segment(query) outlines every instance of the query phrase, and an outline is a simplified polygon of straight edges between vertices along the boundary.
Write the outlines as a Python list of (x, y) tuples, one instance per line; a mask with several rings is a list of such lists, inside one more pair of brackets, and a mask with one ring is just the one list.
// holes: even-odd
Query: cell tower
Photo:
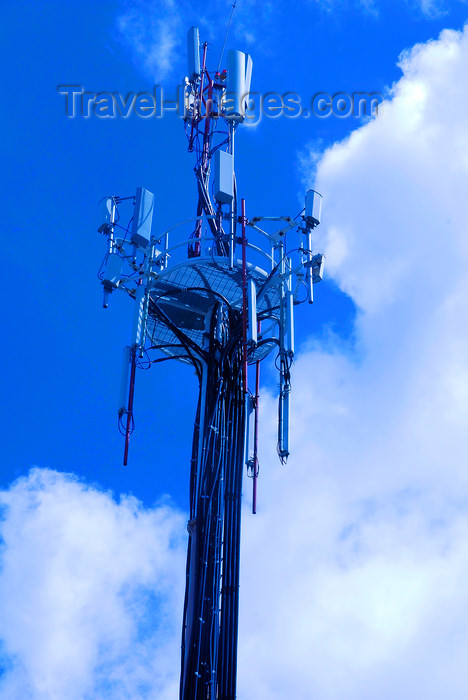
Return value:
[[(125, 348), (118, 422), (125, 437), (124, 465), (128, 457), (129, 438), (134, 426), (133, 412), (136, 369), (171, 358), (193, 365), (199, 381), (199, 395), (193, 437), (190, 477), (190, 506), (185, 599), (183, 613), (180, 700), (233, 700), (236, 696), (241, 491), (244, 465), (253, 482), (253, 512), (256, 513), (259, 376), (261, 360), (275, 352), (279, 376), (278, 455), (284, 463), (289, 454), (290, 371), (294, 356), (294, 305), (313, 300), (313, 284), (322, 279), (323, 256), (312, 252), (312, 231), (320, 223), (321, 195), (309, 189), (303, 210), (294, 218), (276, 215), (247, 217), (244, 198), (239, 200), (234, 167), (234, 137), (247, 115), (252, 66), (251, 56), (231, 49), (227, 55), (227, 70), (210, 72), (207, 67), (207, 42), (200, 46), (198, 27), (188, 31), (188, 74), (184, 87), (184, 122), (189, 151), (194, 153), (198, 200), (196, 215), (162, 232), (153, 224), (154, 194), (140, 187), (133, 197), (105, 197), (105, 221), (98, 230), (107, 236), (107, 252), (99, 275), (104, 288), (104, 308), (112, 291), (122, 290), (136, 302), (131, 344)], [(133, 206), (128, 227), (120, 224), (121, 211)], [(254, 375), (253, 389), (249, 388), (249, 373)], [(214, 164), (214, 179), (210, 188), (210, 171)]]

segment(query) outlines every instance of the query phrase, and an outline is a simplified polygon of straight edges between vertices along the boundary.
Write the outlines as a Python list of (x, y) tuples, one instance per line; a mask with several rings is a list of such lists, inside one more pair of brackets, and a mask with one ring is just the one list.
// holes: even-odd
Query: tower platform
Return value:
[[(216, 301), (223, 301), (236, 310), (242, 310), (242, 261), (234, 260), (234, 269), (230, 268), (229, 261), (226, 257), (214, 256), (190, 258), (184, 262), (166, 268), (160, 272), (152, 282), (150, 294), (151, 300), (158, 306), (177, 328), (179, 328), (199, 347), (203, 347), (203, 337), (206, 330), (206, 316)], [(280, 294), (277, 284), (271, 284), (269, 274), (257, 266), (247, 263), (247, 277), (253, 280), (257, 295), (257, 312), (259, 320), (270, 319), (274, 322), (279, 318)], [(150, 312), (147, 324), (147, 335), (153, 346), (160, 348), (162, 352), (175, 358), (180, 356), (180, 344), (174, 333)], [(259, 337), (259, 345), (249, 353), (249, 363), (255, 362), (266, 356), (275, 345), (274, 339), (263, 343)]]

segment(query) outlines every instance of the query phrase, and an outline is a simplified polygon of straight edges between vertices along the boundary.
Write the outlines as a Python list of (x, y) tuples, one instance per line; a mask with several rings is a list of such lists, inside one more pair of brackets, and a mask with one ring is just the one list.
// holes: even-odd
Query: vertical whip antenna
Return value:
[(228, 35), (232, 20), (233, 14), (237, 4), (237, 0), (234, 0), (234, 2), (232, 6), (230, 17), (228, 23), (221, 52), (218, 66), (217, 71), (218, 72), (219, 72), (225, 48)]

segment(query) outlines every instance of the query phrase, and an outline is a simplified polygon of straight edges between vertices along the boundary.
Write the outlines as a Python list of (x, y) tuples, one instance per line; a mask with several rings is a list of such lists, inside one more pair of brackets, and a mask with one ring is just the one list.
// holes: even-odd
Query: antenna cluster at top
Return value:
[[(188, 75), (185, 79), (185, 115), (187, 120), (196, 120), (201, 118), (206, 111), (214, 118), (220, 116), (229, 121), (244, 122), (250, 88), (252, 69), (252, 59), (249, 54), (236, 50), (229, 50), (227, 57), (227, 69), (220, 70), (220, 66), (212, 76), (208, 71), (206, 63), (207, 51), (207, 43), (200, 45), (199, 31), (197, 27), (191, 27), (187, 36), (188, 68)], [(212, 94), (204, 94), (205, 91)]]
[[(245, 202), (238, 194), (234, 158), (235, 129), (245, 120), (252, 73), (252, 60), (249, 54), (236, 50), (227, 51), (227, 69), (210, 73), (207, 67), (207, 43), (200, 44), (198, 27), (191, 27), (187, 37), (188, 75), (185, 81), (185, 128), (189, 150), (197, 156), (194, 170), (198, 196), (196, 208), (192, 215), (162, 231), (158, 228), (155, 195), (141, 186), (132, 197), (109, 196), (104, 201), (106, 221), (98, 229), (108, 238), (107, 252), (99, 273), (103, 286), (105, 307), (111, 293), (118, 289), (127, 293), (136, 302), (131, 342), (125, 350), (119, 411), (122, 430), (126, 437), (125, 458), (126, 464), (129, 436), (133, 428), (133, 397), (136, 369), (169, 358), (191, 363), (198, 369), (206, 360), (205, 339), (212, 322), (212, 310), (218, 302), (241, 320), (245, 379), (248, 364), (257, 364), (272, 351), (277, 353), (276, 364), (279, 374), (278, 452), (283, 462), (289, 454), (289, 422), (290, 371), (294, 356), (294, 307), (304, 302), (313, 303), (313, 287), (323, 276), (324, 255), (313, 251), (313, 231), (320, 224), (322, 196), (312, 189), (306, 193), (304, 209), (294, 217), (275, 213), (247, 218)], [(133, 203), (132, 215), (127, 226), (120, 224), (120, 213)], [(246, 464), (256, 464), (256, 446), (252, 458), (246, 439)], [(247, 402), (246, 413), (252, 414), (252, 406)], [(167, 357), (153, 359), (153, 352)], [(250, 397), (246, 381), (244, 391)]]

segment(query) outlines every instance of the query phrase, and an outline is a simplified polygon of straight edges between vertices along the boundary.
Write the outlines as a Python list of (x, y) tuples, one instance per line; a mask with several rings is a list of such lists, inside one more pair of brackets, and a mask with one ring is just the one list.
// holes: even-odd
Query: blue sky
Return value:
[[(297, 92), (305, 102), (318, 92), (379, 92), (388, 99), (380, 117), (370, 123), (353, 118), (263, 119), (256, 128), (240, 127), (236, 142), (236, 178), (249, 215), (299, 212), (304, 190), (315, 183), (324, 196), (323, 219), (315, 244), (328, 255), (325, 279), (315, 290), (317, 303), (297, 314), (298, 357), (293, 377), (294, 426), (291, 466), (279, 469), (274, 458), (274, 373), (265, 361), (259, 514), (244, 517), (244, 587), (263, 593), (244, 605), (240, 652), (240, 698), (277, 700), (293, 673), (295, 698), (385, 700), (414, 695), (424, 673), (405, 668), (404, 651), (419, 669), (430, 659), (434, 671), (423, 697), (446, 700), (442, 680), (452, 677), (451, 698), (464, 698), (458, 656), (467, 645), (451, 604), (456, 600), (462, 621), (468, 618), (458, 579), (468, 556), (463, 544), (467, 487), (462, 456), (466, 447), (466, 245), (465, 241), (467, 156), (465, 2), (412, 1), (264, 3), (239, 0), (227, 46), (253, 53), (252, 88), (260, 92)], [(191, 369), (171, 362), (158, 365), (137, 377), (135, 424), (128, 468), (122, 468), (122, 441), (116, 419), (122, 346), (129, 342), (132, 305), (116, 293), (104, 312), (97, 272), (104, 253), (97, 202), (106, 194), (131, 195), (139, 185), (155, 192), (159, 230), (194, 214), (196, 188), (181, 121), (171, 113), (160, 119), (67, 118), (58, 85), (77, 84), (92, 92), (138, 92), (160, 85), (171, 95), (185, 73), (185, 34), (193, 23), (210, 43), (211, 66), (217, 63), (231, 4), (167, 2), (6, 3), (0, 34), (4, 58), (2, 126), (4, 239), (3, 447), (1, 461), (4, 555), (0, 586), (6, 602), (0, 625), (5, 650), (3, 691), (13, 698), (175, 697), (190, 446), (197, 386)], [(434, 629), (453, 652), (449, 660), (429, 630)], [(62, 639), (74, 663), (56, 655)], [(304, 624), (290, 604), (300, 600)], [(446, 617), (432, 617), (434, 599)], [(284, 579), (285, 565), (301, 585)], [(257, 672), (248, 663), (250, 652), (258, 658)], [(309, 678), (310, 659), (317, 659), (314, 678)], [(77, 591), (75, 605), (66, 592)]]
[[(2, 115), (5, 152), (6, 230), (19, 232), (6, 238), (7, 256), (15, 264), (7, 266), (4, 301), (13, 347), (4, 348), (8, 399), (2, 469), (3, 484), (28, 471), (32, 464), (75, 472), (115, 490), (130, 491), (148, 504), (161, 492), (169, 492), (184, 507), (185, 472), (195, 399), (180, 401), (178, 382), (193, 380), (189, 369), (164, 364), (138, 379), (136, 429), (128, 471), (120, 467), (121, 440), (114, 427), (120, 368), (120, 348), (127, 343), (131, 320), (127, 300), (115, 299), (106, 314), (100, 309), (100, 290), (95, 278), (105, 243), (95, 231), (99, 199), (110, 192), (129, 194), (142, 184), (156, 193), (161, 228), (193, 213), (196, 189), (181, 122), (170, 114), (164, 119), (65, 119), (65, 98), (55, 90), (59, 84), (78, 84), (90, 91), (137, 92), (161, 83), (170, 95), (185, 72), (185, 31), (197, 18), (197, 7), (187, 2), (177, 10), (149, 4), (96, 3), (76, 10), (63, 3), (8, 3), (2, 31), (2, 49), (12, 69), (4, 78), (8, 107)], [(356, 91), (383, 92), (401, 75), (395, 61), (402, 49), (436, 36), (443, 26), (461, 27), (465, 6), (458, 2), (450, 13), (428, 18), (414, 3), (379, 3), (373, 12), (354, 2), (321, 7), (313, 2), (284, 7), (265, 4), (261, 27), (255, 28), (253, 5), (239, 3), (229, 43), (252, 52), (255, 60), (253, 87), (261, 93), (295, 91), (305, 100), (318, 92)], [(356, 119), (265, 119), (256, 130), (238, 132), (237, 176), (251, 212), (280, 211), (298, 213), (304, 188), (299, 156), (312, 141), (321, 150), (357, 127)], [(318, 293), (318, 303), (298, 327), (299, 342), (331, 325), (339, 335), (349, 335), (354, 309), (328, 279)], [(157, 63), (148, 67), (135, 49), (135, 21), (150, 25), (152, 11), (161, 21), (168, 15), (178, 44), (161, 79)], [(212, 56), (218, 58), (230, 5), (214, 14)], [(252, 45), (236, 33), (236, 22), (254, 32), (255, 41)], [(152, 466), (155, 460), (169, 465), (155, 480)], [(142, 36), (149, 54), (153, 49), (151, 31), (147, 28)], [(164, 396), (164, 409), (159, 411), (156, 396)], [(129, 17), (125, 34), (119, 29)]]

